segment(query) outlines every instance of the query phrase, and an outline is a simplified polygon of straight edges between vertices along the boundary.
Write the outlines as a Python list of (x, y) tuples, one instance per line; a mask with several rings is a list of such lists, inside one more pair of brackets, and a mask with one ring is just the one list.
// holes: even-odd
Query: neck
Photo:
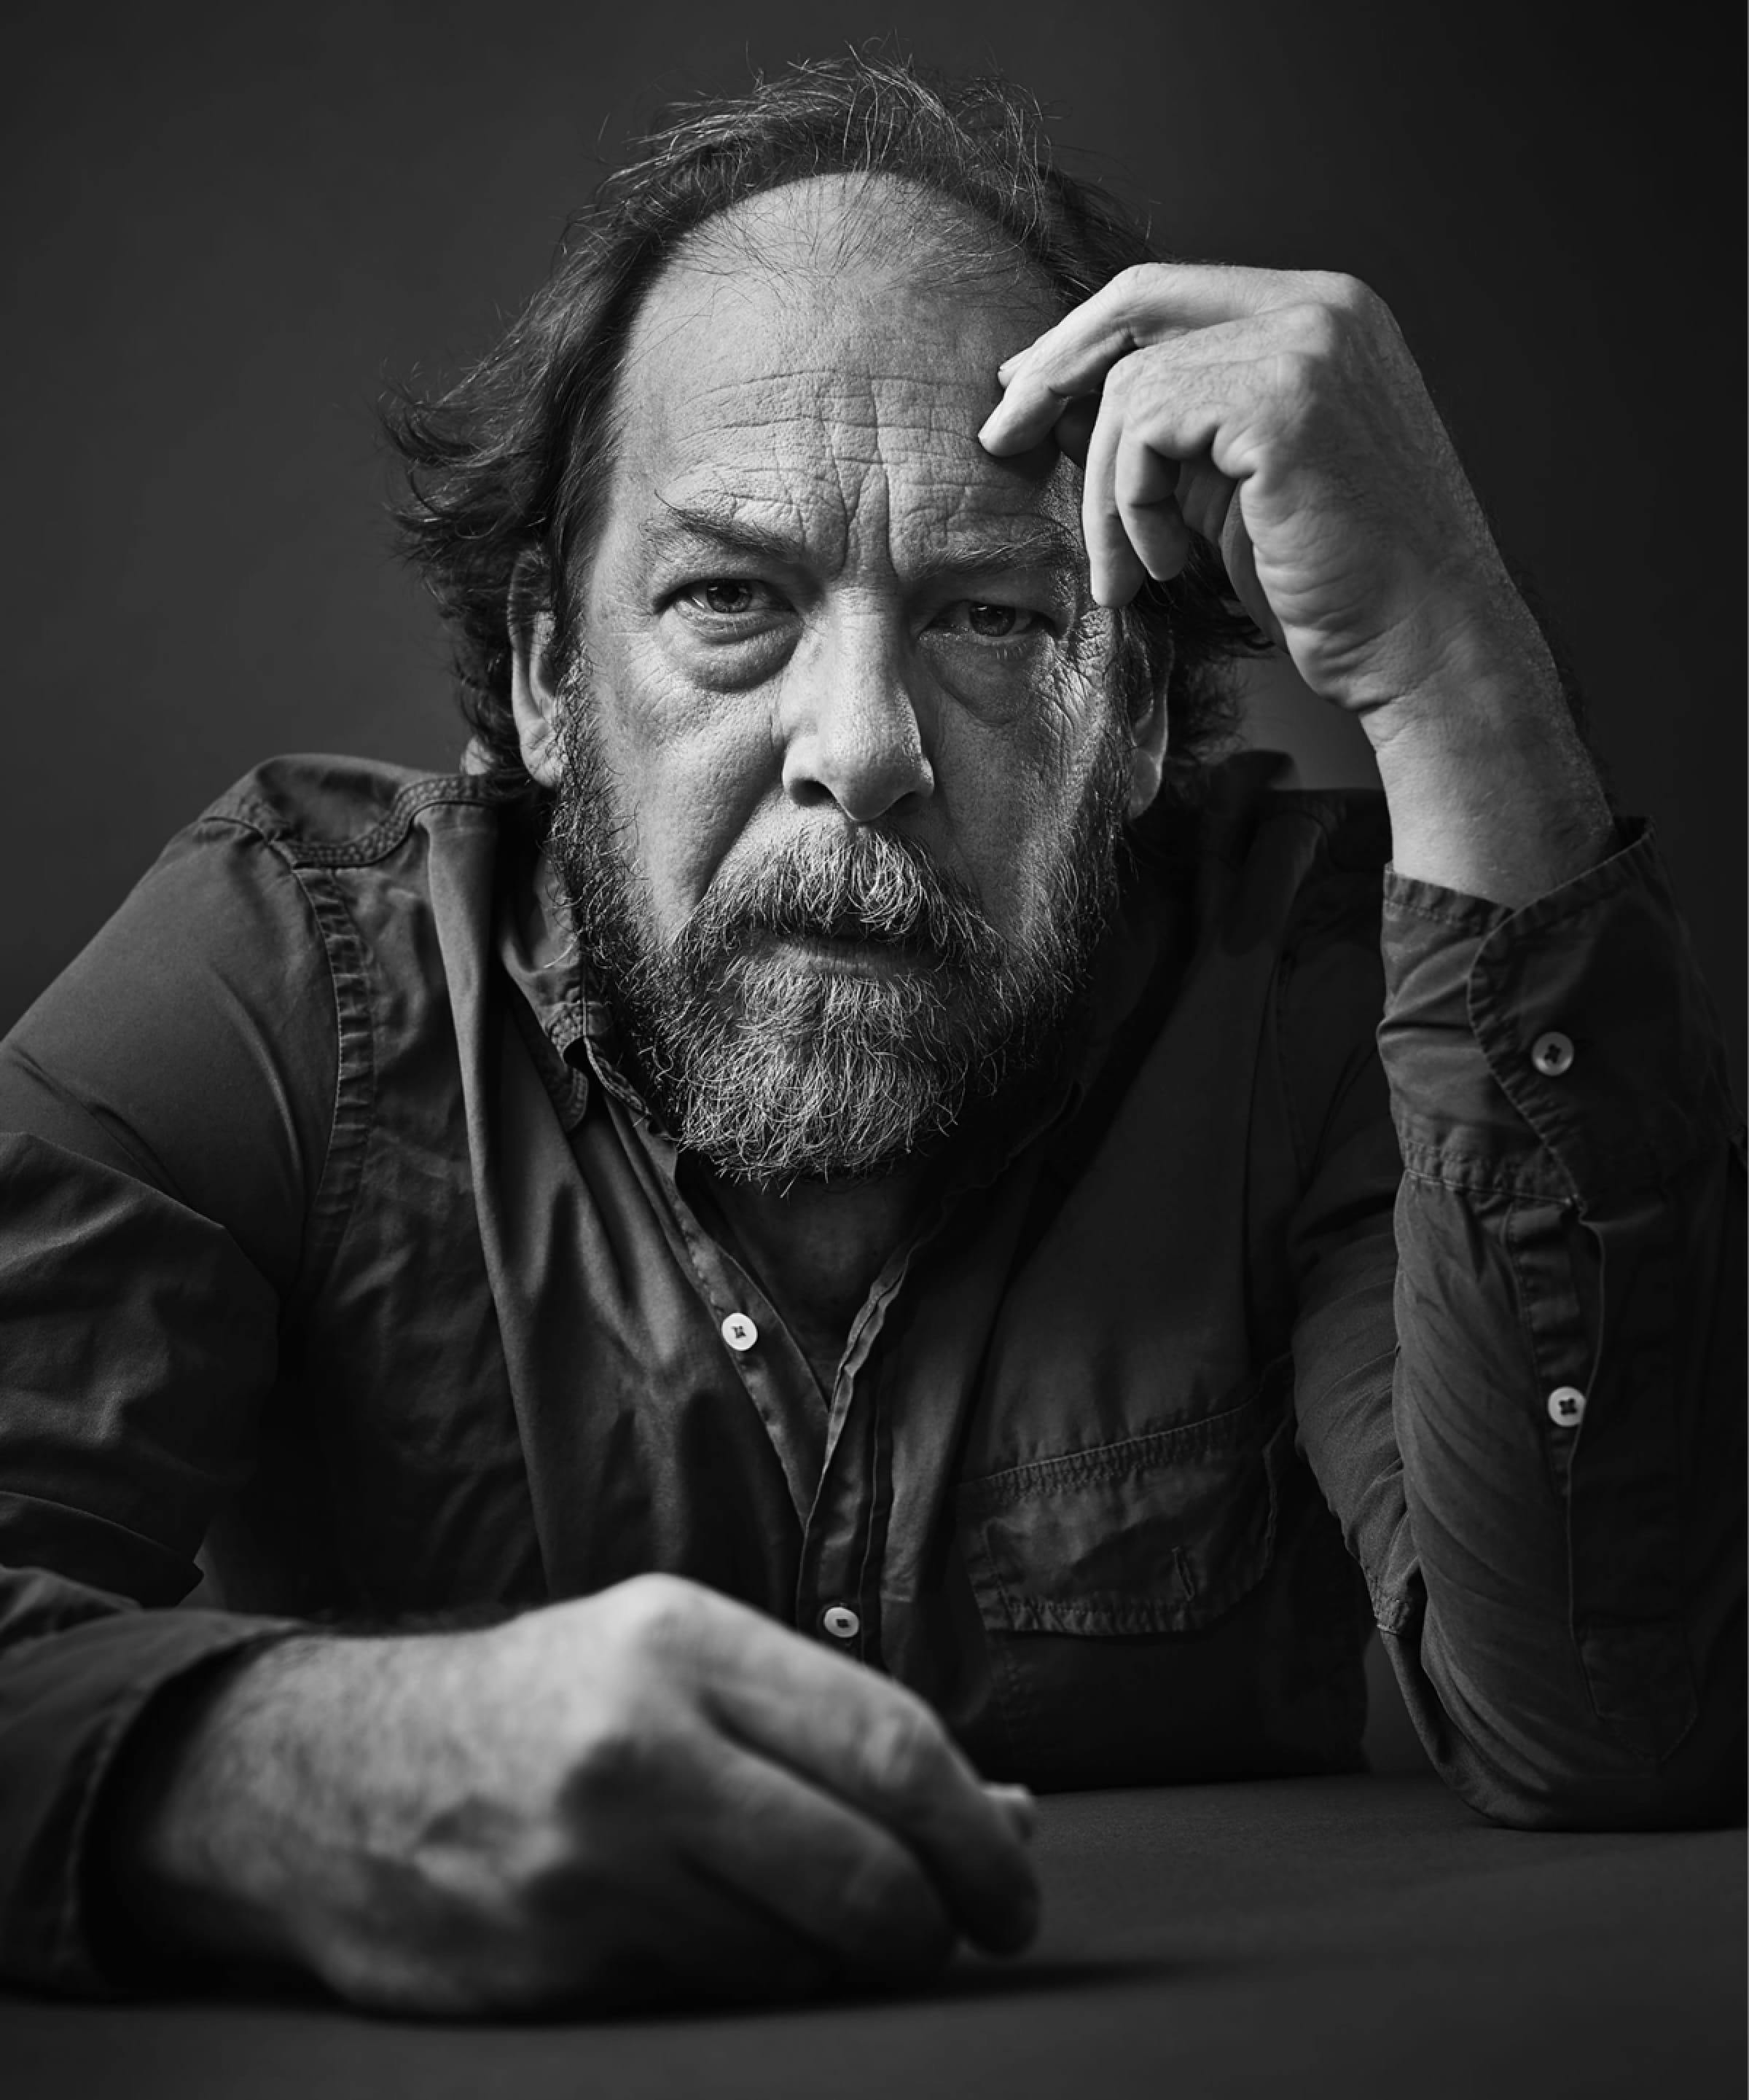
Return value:
[(801, 1184), (780, 1194), (712, 1176), (709, 1191), (737, 1242), (828, 1392), (852, 1322), (884, 1264), (915, 1224), (928, 1185), (928, 1167), (912, 1164), (878, 1181), (859, 1185)]

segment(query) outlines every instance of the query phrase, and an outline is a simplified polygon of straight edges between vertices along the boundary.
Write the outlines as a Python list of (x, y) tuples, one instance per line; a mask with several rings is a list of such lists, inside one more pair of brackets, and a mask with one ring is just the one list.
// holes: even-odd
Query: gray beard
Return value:
[[(596, 744), (587, 695), (574, 688), (559, 735), (563, 768), (547, 845), (598, 992), (612, 1008), (649, 1106), (683, 1149), (699, 1154), (719, 1174), (762, 1188), (871, 1180), (938, 1149), (972, 1106), (991, 1102), (1038, 1070), (1053, 1051), (1085, 986), (1093, 955), (1114, 906), (1128, 768), (1121, 724), (1114, 718), (1051, 881), (1041, 928), (1022, 951), (1010, 946), (988, 922), (970, 888), (901, 836), (865, 827), (836, 839), (809, 833), (755, 867), (720, 875), (672, 941), (656, 938), (623, 814)], [(773, 945), (778, 935), (856, 939), (886, 949), (905, 966), (877, 974), (794, 966)]]

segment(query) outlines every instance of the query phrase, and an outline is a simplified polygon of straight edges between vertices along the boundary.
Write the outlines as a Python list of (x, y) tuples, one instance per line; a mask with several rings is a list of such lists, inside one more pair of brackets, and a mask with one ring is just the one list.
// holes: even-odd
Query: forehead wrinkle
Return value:
[[(806, 426), (840, 418), (855, 427), (947, 435), (965, 442), (969, 456), (985, 457), (974, 443), (974, 433), (996, 399), (994, 390), (963, 373), (889, 368), (873, 364), (852, 372), (843, 361), (810, 365), (801, 362), (776, 364), (766, 370), (700, 382), (686, 397), (684, 406), (695, 411), (720, 404), (731, 426), (782, 425)], [(756, 412), (740, 417), (735, 409), (737, 396), (752, 395), (760, 404)]]
[[(660, 510), (640, 523), (640, 535), (647, 547), (660, 553), (685, 544), (700, 543), (788, 562), (802, 562), (810, 552), (806, 528), (797, 507), (772, 505), (715, 492), (701, 492), (684, 502), (658, 492)], [(917, 580), (943, 580), (1002, 572), (1037, 571), (1079, 575), (1081, 560), (1079, 542), (1073, 532), (1052, 519), (1036, 515), (967, 517), (961, 531), (949, 523), (947, 543), (903, 567)], [(786, 513), (792, 522), (788, 528), (758, 514)]]
[[(758, 374), (705, 388), (677, 404), (657, 435), (655, 483), (660, 501), (687, 504), (695, 492), (720, 508), (727, 483), (740, 483), (744, 494), (728, 493), (744, 510), (764, 507), (798, 510), (826, 493), (847, 516), (859, 510), (871, 491), (879, 503), (889, 488), (903, 495), (908, 513), (939, 513), (948, 523), (963, 512), (980, 525), (987, 518), (1048, 517), (1062, 510), (1059, 460), (1053, 447), (1040, 447), (1036, 457), (997, 462), (978, 446), (974, 433), (985, 410), (980, 399), (968, 404), (950, 380), (918, 388), (914, 375), (850, 374), (841, 368), (793, 374)], [(661, 474), (665, 465), (679, 474), (678, 483)]]
[[(694, 512), (694, 536), (775, 554), (779, 534), (819, 563), (870, 561), (892, 572), (1012, 567), (1080, 570), (1080, 536), (1065, 529), (1075, 507), (1053, 446), (1025, 461), (996, 462), (976, 443), (976, 431), (997, 397), (992, 375), (997, 350), (966, 355), (970, 341), (989, 333), (986, 314), (976, 311), (969, 335), (963, 320), (937, 310), (912, 315), (908, 299), (822, 298), (819, 283), (774, 283), (768, 267), (732, 285), (714, 273), (689, 283), (684, 270), (643, 311), (625, 406), (643, 431), (639, 537), (675, 538), (648, 510), (652, 504)], [(1029, 537), (1017, 561), (1002, 549), (1022, 519)], [(724, 327), (724, 298), (738, 324)]]

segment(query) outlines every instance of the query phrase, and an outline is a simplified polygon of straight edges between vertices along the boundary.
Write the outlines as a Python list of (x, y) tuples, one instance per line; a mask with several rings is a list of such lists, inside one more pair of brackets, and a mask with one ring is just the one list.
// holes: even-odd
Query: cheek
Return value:
[(601, 752), (616, 782), (621, 812), (629, 823), (632, 845), (648, 886), (660, 932), (672, 934), (701, 898), (711, 879), (747, 825), (775, 774), (771, 707), (755, 695), (740, 695), (732, 704), (693, 688), (647, 634), (611, 631), (599, 637), (590, 658), (593, 702), (598, 711)]
[(1069, 846), (1098, 748), (1102, 695), (1084, 681), (1067, 679), (1022, 720), (995, 730), (960, 718), (944, 723), (939, 774), (945, 787), (956, 848), (981, 893), (987, 915), (1005, 938), (1023, 939), (1033, 933), (1051, 898), (1053, 875)]

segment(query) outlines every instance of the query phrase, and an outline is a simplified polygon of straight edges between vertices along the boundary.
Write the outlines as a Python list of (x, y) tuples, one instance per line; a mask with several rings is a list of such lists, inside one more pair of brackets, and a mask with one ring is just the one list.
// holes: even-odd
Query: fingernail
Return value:
[(1030, 1839), (1037, 1829), (1037, 1801), (1029, 1789), (1018, 1784), (998, 1783), (989, 1785), (986, 1791), (1001, 1808), (1013, 1830), (1023, 1839)]

